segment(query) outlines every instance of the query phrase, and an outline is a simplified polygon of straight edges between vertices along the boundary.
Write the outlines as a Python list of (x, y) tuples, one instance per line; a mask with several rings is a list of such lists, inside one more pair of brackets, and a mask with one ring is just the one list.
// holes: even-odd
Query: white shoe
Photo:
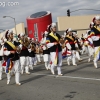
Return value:
[(54, 75), (56, 74), (52, 71), (50, 72)]
[(30, 72), (26, 72), (27, 75), (30, 75)]
[(67, 62), (68, 65), (70, 65), (70, 62)]
[(16, 83), (16, 85), (20, 86), (22, 84), (20, 83)]
[(58, 74), (58, 76), (63, 76), (63, 74)]
[(0, 82), (2, 79), (3, 78), (0, 78)]
[(97, 69), (98, 68), (96, 63), (94, 63), (94, 67)]
[(90, 62), (90, 58), (89, 57), (88, 62)]
[(81, 59), (78, 61), (81, 62), (83, 60)]
[(77, 66), (77, 64), (73, 64), (73, 66)]
[(10, 80), (7, 80), (7, 85), (10, 84)]
[(34, 64), (35, 67), (37, 64)]

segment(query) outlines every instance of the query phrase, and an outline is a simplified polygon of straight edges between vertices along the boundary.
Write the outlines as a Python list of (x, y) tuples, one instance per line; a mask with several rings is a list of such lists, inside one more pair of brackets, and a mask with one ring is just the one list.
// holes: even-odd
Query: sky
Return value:
[[(27, 25), (26, 20), (26, 18), (34, 13), (42, 11), (50, 11), (52, 14), (52, 18), (53, 22), (57, 22), (57, 17), (60, 16), (67, 16), (67, 11), (69, 8), (71, 12), (72, 11), (79, 9), (96, 9), (100, 10), (100, 0), (0, 0), (0, 29), (9, 29), (14, 27), (14, 20), (10, 18), (6, 17), (7, 18), (3, 18), (3, 16), (10, 16), (16, 19), (16, 23), (24, 22), (26, 28)], [(71, 16), (88, 15), (95, 15), (93, 14), (97, 15), (100, 14), (100, 11), (86, 10), (82, 10), (75, 12), (71, 13)]]

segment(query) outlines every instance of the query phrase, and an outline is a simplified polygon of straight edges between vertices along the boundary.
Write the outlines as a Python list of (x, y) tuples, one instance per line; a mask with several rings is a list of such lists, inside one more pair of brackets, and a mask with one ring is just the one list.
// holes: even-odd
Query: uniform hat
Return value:
[(92, 21), (94, 23), (95, 20), (100, 20), (100, 15), (99, 17), (98, 15), (94, 17)]
[(9, 30), (8, 33), (9, 36), (12, 32), (13, 34), (13, 30)]
[(96, 15), (98, 16), (95, 16), (95, 20), (100, 20), (100, 16)]
[(52, 28), (56, 27), (56, 23), (52, 23), (51, 25), (51, 29)]
[(70, 28), (69, 27), (66, 31), (66, 33), (71, 32), (73, 30)]
[(24, 33), (20, 33), (20, 37), (24, 36)]
[(76, 32), (73, 32), (73, 35), (77, 35)]

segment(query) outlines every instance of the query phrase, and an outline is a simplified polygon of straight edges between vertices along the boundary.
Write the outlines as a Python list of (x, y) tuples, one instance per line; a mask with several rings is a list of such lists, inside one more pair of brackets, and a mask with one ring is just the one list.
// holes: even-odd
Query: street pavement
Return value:
[[(86, 55), (82, 57), (83, 61), (79, 62), (77, 61), (78, 66), (71, 66), (73, 65), (68, 66), (66, 62), (66, 59), (63, 60), (62, 73), (65, 75), (61, 76), (57, 76), (57, 71), (55, 67), (56, 75), (52, 75), (51, 72), (46, 70), (44, 66), (44, 63), (40, 63), (39, 65), (35, 66), (33, 72), (32, 70), (30, 75), (23, 74), (25, 75), (21, 75), (21, 81), (22, 85), (20, 86), (15, 85), (14, 76), (11, 79), (10, 85), (7, 85), (6, 82), (6, 76), (7, 75), (3, 74), (3, 79), (4, 80), (0, 81), (0, 100), (100, 100), (100, 68), (96, 69), (94, 68), (92, 60), (90, 63), (88, 63), (87, 58), (88, 56)], [(98, 66), (100, 66), (100, 62), (98, 62)]]

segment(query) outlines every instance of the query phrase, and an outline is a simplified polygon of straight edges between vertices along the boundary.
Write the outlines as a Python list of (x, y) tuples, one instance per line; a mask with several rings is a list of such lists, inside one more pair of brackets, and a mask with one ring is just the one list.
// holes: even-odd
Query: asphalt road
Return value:
[[(66, 60), (67, 59), (63, 60), (62, 72), (64, 75), (60, 77), (59, 77), (56, 75), (52, 75), (50, 71), (46, 71), (43, 63), (36, 66), (35, 65), (33, 72), (32, 70), (30, 75), (29, 75), (23, 74), (25, 75), (21, 75), (21, 81), (22, 85), (21, 86), (17, 86), (15, 85), (14, 76), (12, 77), (10, 85), (7, 85), (6, 82), (6, 76), (7, 75), (3, 74), (3, 79), (4, 80), (0, 81), (0, 100), (100, 100), (100, 68), (96, 69), (94, 68), (92, 60), (89, 64), (87, 61), (87, 55), (81, 58), (83, 58), (83, 60), (82, 62), (78, 62), (78, 66), (68, 66), (67, 67)], [(97, 63), (99, 63), (98, 66), (100, 66), (100, 62)]]

